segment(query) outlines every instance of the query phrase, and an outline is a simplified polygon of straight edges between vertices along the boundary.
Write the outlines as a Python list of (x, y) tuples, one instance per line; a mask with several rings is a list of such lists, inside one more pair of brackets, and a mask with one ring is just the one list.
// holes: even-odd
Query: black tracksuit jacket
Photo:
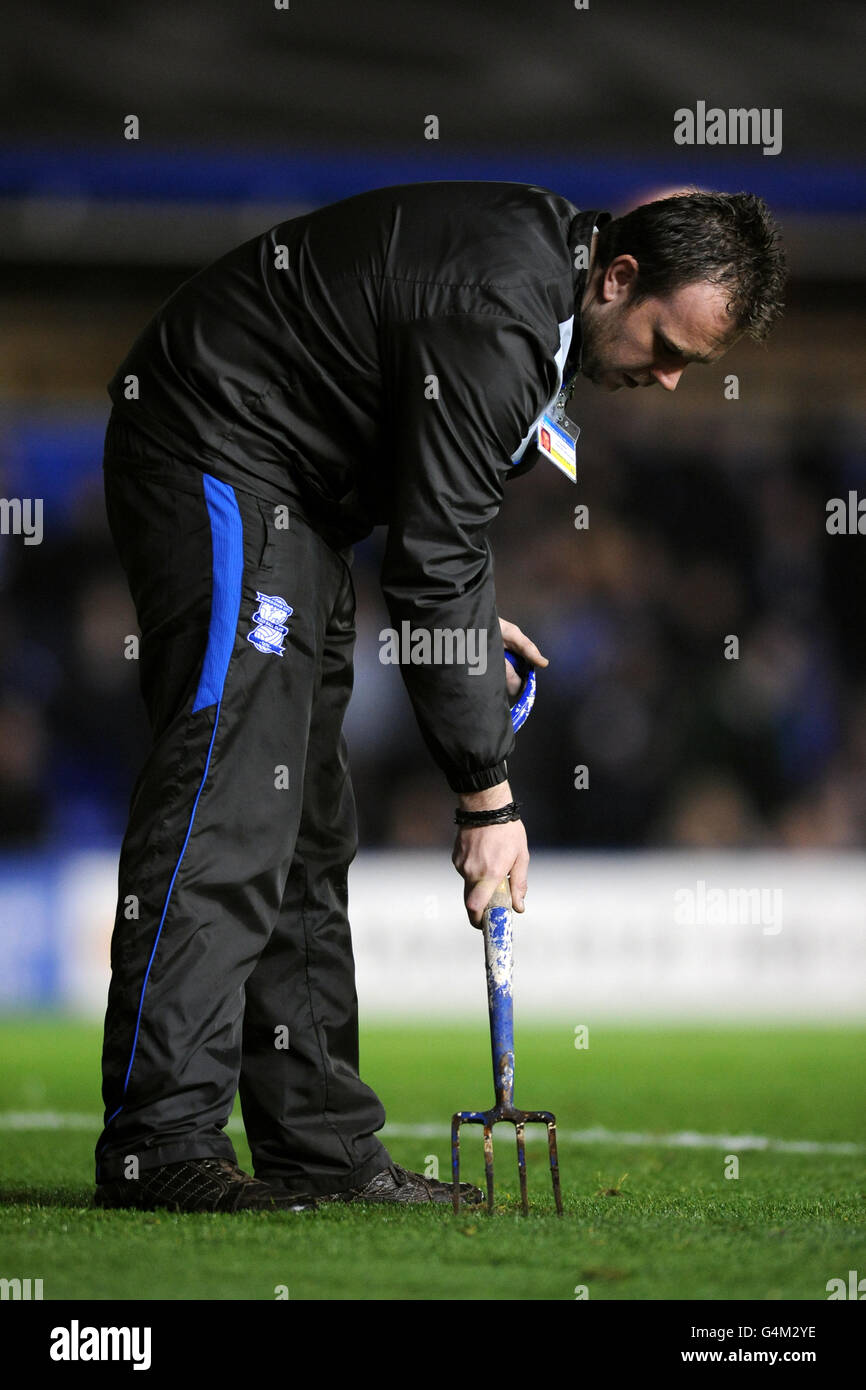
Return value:
[(564, 198), (541, 188), (512, 183), (436, 182), (375, 190), (279, 224), (237, 248), (184, 283), (150, 322), (109, 384), (115, 429), (133, 428), (154, 452), (195, 465), (232, 486), (294, 507), (336, 548), (348, 547), (381, 523), (389, 528), (380, 582), (394, 628), (486, 629), (488, 661), (483, 675), (463, 665), (407, 665), (400, 667), (426, 744), (455, 792), (483, 789), (503, 781), (514, 740), (503, 675), (488, 527), (502, 503), (504, 482), (534, 466), (534, 425), (580, 360), (579, 308), (586, 280), (585, 259), (576, 253), (610, 214), (580, 211)]

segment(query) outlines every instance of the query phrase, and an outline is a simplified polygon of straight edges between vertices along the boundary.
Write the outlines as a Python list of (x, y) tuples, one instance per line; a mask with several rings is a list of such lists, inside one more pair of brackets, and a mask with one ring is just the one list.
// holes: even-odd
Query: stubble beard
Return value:
[(581, 355), (581, 375), (595, 384), (599, 383), (603, 375), (608, 368), (603, 365), (602, 359), (605, 349), (609, 344), (611, 335), (609, 331), (599, 325), (594, 315), (589, 314), (583, 327)]

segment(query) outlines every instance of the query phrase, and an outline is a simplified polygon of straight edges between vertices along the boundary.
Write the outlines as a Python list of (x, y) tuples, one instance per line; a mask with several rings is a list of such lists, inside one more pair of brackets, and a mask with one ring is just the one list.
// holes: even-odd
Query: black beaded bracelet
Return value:
[(502, 807), (476, 811), (467, 811), (458, 808), (455, 813), (455, 823), (460, 826), (483, 826), (503, 824), (519, 820), (521, 808), (519, 802), (513, 801)]

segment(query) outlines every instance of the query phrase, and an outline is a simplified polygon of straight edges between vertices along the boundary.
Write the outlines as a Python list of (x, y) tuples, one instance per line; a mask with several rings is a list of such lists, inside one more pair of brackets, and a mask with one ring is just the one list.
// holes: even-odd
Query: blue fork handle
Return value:
[(497, 1106), (507, 1109), (513, 1108), (514, 1071), (512, 908), (510, 887), (506, 877), (497, 887), (483, 915), (481, 925), (484, 941), (494, 1085)]
[(506, 649), (505, 659), (523, 679), (524, 683), (516, 701), (511, 707), (511, 714), (512, 726), (515, 732), (521, 728), (528, 718), (534, 704), (536, 692), (536, 676), (535, 669), (527, 661)]

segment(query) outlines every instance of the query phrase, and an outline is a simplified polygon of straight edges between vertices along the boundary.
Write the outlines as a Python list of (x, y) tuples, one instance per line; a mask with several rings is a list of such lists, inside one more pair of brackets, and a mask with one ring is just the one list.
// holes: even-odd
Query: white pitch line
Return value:
[[(558, 1141), (586, 1144), (609, 1144), (627, 1146), (645, 1146), (724, 1149), (728, 1151), (760, 1150), (790, 1153), (852, 1155), (866, 1153), (866, 1146), (848, 1142), (831, 1142), (775, 1139), (757, 1135), (711, 1135), (688, 1131), (666, 1134), (609, 1131), (601, 1126), (585, 1130), (557, 1130)], [(383, 1133), (384, 1137), (405, 1138), (450, 1138), (450, 1129), (439, 1125), (396, 1125), (386, 1125)], [(527, 1142), (547, 1140), (541, 1125), (537, 1125), (524, 1131)]]
[[(858, 1155), (866, 1153), (866, 1145), (849, 1142), (832, 1142), (778, 1139), (755, 1135), (715, 1135), (686, 1131), (664, 1134), (608, 1130), (601, 1126), (583, 1130), (558, 1130), (558, 1140), (578, 1144), (606, 1144), (624, 1146), (646, 1146), (694, 1149), (720, 1149), (731, 1153), (751, 1150), (812, 1155)], [(50, 1131), (63, 1130), (100, 1132), (103, 1122), (98, 1116), (81, 1113), (47, 1111), (43, 1112), (11, 1111), (0, 1113), (0, 1131)], [(450, 1140), (450, 1127), (442, 1124), (395, 1124), (386, 1124), (381, 1134), (386, 1139)], [(543, 1140), (545, 1136), (540, 1125), (526, 1129), (526, 1138), (529, 1142)], [(243, 1125), (241, 1119), (231, 1118), (226, 1127), (229, 1132), (243, 1134)]]

